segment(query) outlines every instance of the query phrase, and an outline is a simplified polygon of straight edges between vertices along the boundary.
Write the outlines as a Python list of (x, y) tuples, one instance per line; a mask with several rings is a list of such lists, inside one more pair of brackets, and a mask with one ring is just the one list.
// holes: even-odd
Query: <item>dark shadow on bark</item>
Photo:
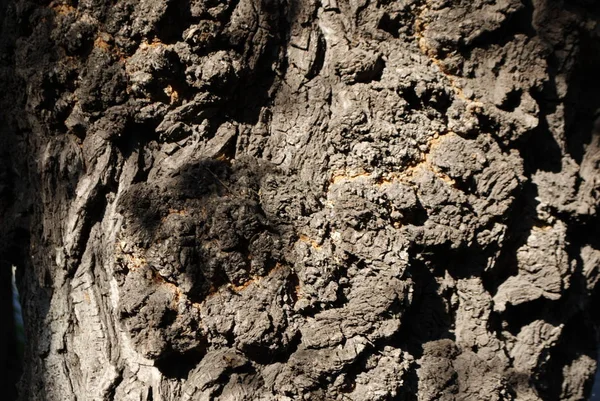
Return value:
[(534, 11), (534, 7), (531, 0), (521, 0), (522, 7), (519, 10), (509, 15), (501, 24), (499, 28), (494, 30), (485, 32), (477, 37), (473, 42), (461, 49), (461, 53), (467, 54), (477, 47), (481, 47), (488, 48), (495, 44), (503, 46), (515, 38), (516, 35), (523, 34), (529, 37), (533, 37), (537, 34), (532, 24), (532, 18)]
[[(270, 118), (261, 111), (272, 104), (274, 94), (278, 85), (278, 78), (287, 68), (287, 56), (286, 51), (290, 38), (289, 28), (297, 16), (298, 11), (294, 6), (295, 0), (281, 4), (277, 1), (263, 0), (263, 6), (266, 12), (264, 16), (259, 16), (259, 20), (265, 18), (264, 23), (271, 27), (273, 32), (268, 33), (268, 37), (262, 49), (250, 49), (259, 52), (254, 68), (242, 78), (232, 94), (225, 103), (223, 109), (223, 116), (230, 118), (235, 121), (254, 125), (261, 119)], [(247, 55), (251, 57), (257, 57), (254, 55)]]
[[(262, 177), (272, 170), (269, 166), (252, 160), (238, 161), (232, 165), (227, 162), (211, 159), (205, 159), (186, 165), (156, 186), (145, 183), (136, 183), (124, 197), (118, 211), (126, 217), (126, 231), (132, 240), (143, 249), (151, 249), (154, 244), (170, 241), (170, 249), (160, 259), (174, 268), (165, 275), (165, 266), (149, 261), (151, 267), (165, 279), (176, 284), (190, 279), (193, 285), (187, 294), (192, 301), (199, 302), (226, 284), (243, 285), (253, 275), (265, 275), (282, 259), (281, 237), (288, 230), (278, 222), (270, 221), (262, 211), (258, 194)], [(181, 251), (188, 255), (185, 263), (178, 264), (176, 260)]]
[[(507, 230), (503, 244), (497, 244), (500, 248), (500, 253), (493, 267), (480, 273), (482, 278), (484, 287), (493, 297), (497, 292), (499, 287), (508, 277), (518, 274), (518, 266), (517, 253), (520, 248), (525, 245), (533, 227), (538, 223), (536, 208), (539, 202), (537, 200), (537, 188), (531, 181), (527, 181), (523, 185), (512, 206), (507, 223)], [(482, 260), (483, 266), (487, 263)]]
[(427, 342), (442, 339), (454, 339), (454, 335), (450, 332), (453, 320), (444, 294), (440, 293), (440, 287), (435, 277), (443, 277), (444, 267), (434, 264), (430, 261), (416, 260), (411, 262), (410, 277), (413, 282), (413, 302), (403, 316), (400, 330), (393, 340), (394, 346), (407, 350), (417, 359), (421, 357), (423, 352), (423, 344)]
[(552, 76), (540, 93), (536, 92), (531, 93), (532, 97), (537, 101), (540, 109), (538, 126), (521, 137), (517, 143), (517, 147), (524, 161), (524, 170), (527, 177), (529, 178), (538, 171), (560, 172), (562, 168), (562, 151), (557, 141), (550, 130), (547, 118), (556, 111), (557, 103), (557, 93), (555, 81), (556, 77), (555, 67), (549, 66), (548, 73)]
[[(8, 217), (10, 211), (10, 206), (14, 201), (14, 185), (7, 148), (5, 126), (5, 117), (0, 109), (0, 149), (4, 150), (0, 152), (0, 387), (9, 401), (16, 399), (16, 388), (15, 384), (20, 374), (20, 361), (17, 352), (17, 343), (15, 323), (13, 319), (13, 297), (11, 281), (12, 277), (12, 263), (7, 259), (13, 245), (14, 231)], [(0, 3), (0, 15), (4, 10)], [(1, 62), (0, 67), (4, 67)], [(2, 103), (0, 99), (0, 108)]]
[(13, 318), (11, 279), (11, 265), (0, 256), (0, 314), (2, 321), (0, 328), (0, 388), (2, 388), (3, 396), (8, 400), (12, 400), (16, 398), (16, 388), (15, 383), (18, 378), (20, 369), (19, 358), (17, 351), (16, 329)]
[[(28, 223), (27, 202), (23, 202), (23, 189), (28, 185), (23, 178), (24, 157), (15, 151), (15, 142), (21, 139), (22, 132), (17, 122), (23, 103), (23, 86), (15, 71), (15, 43), (17, 35), (25, 33), (25, 28), (16, 17), (15, 7), (12, 1), (0, 1), (0, 75), (0, 147), (0, 316), (2, 320), (0, 324), (0, 388), (2, 392), (0, 398), (12, 401), (17, 399), (17, 385), (23, 371), (22, 361), (23, 355), (19, 355), (19, 347), (14, 316), (12, 286), (12, 267), (17, 266), (21, 269), (27, 266), (32, 266), (29, 250), (29, 236), (24, 228)], [(23, 274), (19, 271), (17, 281), (21, 281)], [(26, 295), (21, 293), (22, 300)]]
[[(212, 293), (229, 284), (242, 285), (248, 282), (250, 275), (266, 275), (282, 257), (281, 249), (285, 247), (285, 235), (288, 227), (267, 217), (261, 208), (259, 192), (263, 173), (269, 170), (251, 162), (232, 164), (224, 160), (203, 159), (191, 162), (165, 179), (163, 188), (153, 187), (154, 183), (147, 183), (148, 172), (141, 169), (134, 180), (136, 184), (121, 209), (140, 247), (146, 250), (158, 241), (175, 240), (163, 258), (169, 264), (176, 264), (185, 249), (188, 259), (170, 272), (157, 274), (166, 267), (158, 261), (148, 265), (158, 276), (175, 285), (190, 279), (193, 285), (188, 291), (189, 298), (199, 303)], [(440, 257), (414, 261), (411, 272), (415, 288), (415, 301), (404, 317), (401, 331), (391, 344), (409, 350), (417, 359), (421, 355), (424, 342), (452, 337), (450, 330), (453, 319), (436, 278), (443, 277), (445, 269), (456, 278), (482, 274), (485, 253), (473, 253), (471, 249), (463, 249), (453, 253), (446, 249), (431, 250)], [(237, 122), (256, 123), (261, 117), (261, 110), (270, 104), (272, 88), (277, 79), (277, 69), (285, 70), (277, 61), (286, 59), (282, 54), (288, 39), (283, 14), (276, 10), (274, 1), (270, 6), (280, 34), (271, 36), (257, 61), (258, 67), (237, 86), (221, 111)], [(525, 243), (535, 220), (535, 189), (525, 187), (521, 202), (515, 206), (513, 221), (509, 225), (509, 238), (498, 268), (488, 278), (486, 287), (493, 294), (506, 278), (516, 273), (516, 250)], [(555, 171), (560, 161), (560, 150), (545, 124), (523, 144), (523, 152), (537, 149), (527, 170), (529, 174), (538, 170)], [(203, 356), (201, 349), (184, 354), (174, 354), (157, 360), (156, 365), (167, 377), (184, 378)], [(163, 41), (172, 42), (184, 27), (178, 25), (189, 19), (187, 0), (170, 4), (185, 6), (183, 10), (171, 9), (160, 29)], [(150, 142), (156, 140), (156, 126), (133, 126), (126, 129), (132, 136), (118, 146), (127, 154), (137, 150), (141, 161), (149, 138), (140, 136), (142, 131), (151, 130)], [(508, 325), (516, 330), (527, 322), (523, 317), (540, 309), (546, 314), (550, 306), (533, 304), (513, 313), (518, 317)], [(406, 387), (402, 389), (400, 399), (415, 400), (419, 381), (412, 369), (411, 375), (406, 378)], [(261, 350), (247, 350), (252, 360), (272, 363), (272, 359), (262, 359)], [(33, 297), (45, 292), (34, 283), (33, 271), (28, 296)], [(421, 225), (427, 216), (416, 215), (413, 222)], [(291, 353), (301, 340), (298, 335), (287, 352)], [(355, 377), (365, 367), (362, 361), (356, 365)], [(23, 255), (24, 264), (33, 268), (33, 262)], [(228, 158), (236, 158), (234, 149), (227, 152)], [(35, 319), (41, 323), (45, 315), (42, 311)], [(453, 264), (446, 266), (443, 259), (453, 259)], [(48, 300), (36, 300), (36, 304), (46, 305)], [(386, 344), (374, 344), (374, 352)], [(553, 109), (549, 106), (542, 114), (547, 115)], [(277, 356), (276, 361), (285, 361), (285, 356)], [(508, 101), (508, 109), (516, 106)], [(152, 398), (152, 390), (148, 391), (148, 399)], [(26, 377), (25, 383), (34, 382)], [(171, 315), (164, 324), (170, 323)], [(24, 250), (30, 249), (22, 244)]]
[(190, 371), (197, 366), (199, 362), (203, 359), (206, 353), (206, 348), (195, 349), (187, 352), (183, 354), (175, 353), (155, 361), (155, 365), (160, 371), (164, 375), (168, 378), (183, 380), (187, 379)]
[(268, 346), (256, 346), (244, 347), (242, 350), (245, 356), (249, 358), (252, 361), (261, 365), (270, 365), (276, 363), (287, 363), (292, 354), (296, 352), (302, 341), (302, 336), (300, 331), (297, 331), (287, 345), (287, 346), (274, 350), (268, 348)]
[[(17, 267), (17, 283), (20, 293), (27, 344), (26, 343), (22, 369), (18, 364), (17, 346), (13, 339), (7, 340), (10, 351), (9, 371), (1, 375), (2, 399), (30, 400), (34, 394), (39, 399), (39, 387), (44, 387), (49, 378), (42, 371), (33, 369), (47, 356), (49, 344), (46, 318), (50, 308), (52, 273), (48, 268), (47, 244), (32, 244), (31, 238), (42, 238), (43, 222), (35, 219), (40, 217), (40, 209), (44, 207), (41, 197), (42, 190), (41, 173), (38, 169), (38, 160), (32, 161), (28, 152), (40, 150), (34, 148), (43, 138), (34, 138), (30, 130), (27, 114), (33, 112), (25, 107), (28, 92), (23, 90), (27, 85), (23, 81), (30, 79), (32, 87), (38, 85), (41, 90), (39, 105), (48, 107), (56, 115), (47, 114), (47, 129), (63, 134), (65, 126), (54, 117), (65, 117), (66, 109), (53, 101), (64, 87), (55, 87), (51, 73), (42, 78), (35, 74), (41, 71), (52, 71), (57, 61), (56, 49), (52, 47), (51, 32), (54, 26), (54, 13), (49, 9), (41, 8), (34, 2), (21, 2), (17, 11), (15, 1), (0, 1), (0, 21), (1, 25), (0, 52), (0, 149), (9, 156), (1, 158), (10, 166), (10, 178), (9, 187), (12, 193), (8, 198), (0, 194), (1, 201), (8, 200), (6, 211), (0, 209), (0, 276), (0, 286), (11, 285), (10, 272), (13, 265)], [(26, 57), (19, 58), (26, 65), (17, 65), (15, 46), (17, 38), (26, 39), (35, 33), (41, 40), (29, 47)], [(10, 312), (5, 310), (4, 297), (2, 301), (2, 316), (12, 316), (12, 298)], [(14, 331), (11, 323), (3, 324), (1, 331), (6, 328)], [(9, 294), (2, 289), (2, 297)]]
[(580, 36), (580, 53), (577, 64), (569, 78), (567, 95), (565, 101), (565, 110), (567, 151), (579, 165), (584, 157), (585, 147), (590, 143), (595, 120), (600, 109), (600, 74), (600, 44), (597, 38), (591, 38), (583, 32)]
[[(564, 378), (564, 367), (569, 366), (580, 356), (585, 355), (594, 360), (597, 360), (597, 343), (596, 332), (591, 322), (590, 316), (585, 312), (581, 312), (572, 316), (566, 323), (562, 333), (558, 344), (550, 351), (547, 369), (541, 372), (542, 379), (538, 381), (540, 385), (536, 388), (543, 399), (549, 401), (557, 401), (561, 400), (562, 386)], [(585, 389), (586, 399), (591, 392), (593, 381), (593, 376), (591, 376), (586, 383)]]
[[(398, 347), (408, 350), (415, 358), (421, 358), (423, 351), (423, 346), (426, 342), (444, 339), (454, 339), (451, 329), (455, 319), (450, 303), (453, 290), (449, 289), (447, 294), (442, 292), (436, 278), (444, 277), (445, 271), (456, 280), (474, 277), (481, 277), (485, 289), (493, 296), (501, 284), (509, 277), (518, 274), (517, 250), (526, 243), (532, 229), (538, 222), (536, 213), (537, 193), (536, 187), (529, 181), (522, 186), (512, 207), (507, 224), (507, 232), (503, 243), (490, 245), (487, 249), (476, 245), (455, 249), (446, 245), (414, 250), (416, 257), (411, 264), (410, 273), (415, 288), (413, 304), (404, 316), (401, 330), (395, 341)], [(415, 370), (405, 378), (406, 387), (399, 391), (399, 400), (415, 400), (419, 382)], [(509, 324), (514, 331), (518, 332), (528, 315), (526, 310), (519, 310), (514, 314), (507, 312)], [(491, 314), (488, 328), (492, 331), (501, 332), (505, 315)], [(500, 246), (500, 256), (493, 267), (486, 269), (488, 258), (498, 252)], [(533, 304), (533, 310), (537, 310)]]
[(169, 44), (175, 43), (181, 39), (183, 32), (192, 24), (192, 19), (189, 0), (172, 0), (168, 2), (167, 9), (164, 16), (158, 23), (156, 27), (156, 36), (163, 42)]

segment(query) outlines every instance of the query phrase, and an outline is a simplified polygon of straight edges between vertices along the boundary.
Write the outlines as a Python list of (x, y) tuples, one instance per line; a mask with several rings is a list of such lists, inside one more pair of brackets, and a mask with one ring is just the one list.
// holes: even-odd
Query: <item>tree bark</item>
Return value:
[(27, 336), (24, 372), (19, 383), (19, 400), (582, 400), (589, 394), (597, 356), (600, 254), (600, 124), (595, 115), (600, 106), (600, 8), (594, 1), (506, 0), (322, 0), (118, 0), (4, 0), (0, 59), (2, 99), (0, 193), (2, 270), (17, 265)]

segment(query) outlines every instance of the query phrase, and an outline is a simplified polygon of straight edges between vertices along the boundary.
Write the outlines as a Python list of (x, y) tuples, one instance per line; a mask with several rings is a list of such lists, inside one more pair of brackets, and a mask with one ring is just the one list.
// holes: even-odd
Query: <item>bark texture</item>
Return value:
[(173, 400), (582, 400), (588, 394), (596, 365), (598, 288), (600, 261), (600, 125), (595, 114), (600, 107), (600, 9), (595, 1), (515, 0), (117, 0), (3, 0), (0, 56), (2, 101), (0, 182), (3, 268), (18, 265), (28, 337), (26, 363), (20, 385), (20, 400)]

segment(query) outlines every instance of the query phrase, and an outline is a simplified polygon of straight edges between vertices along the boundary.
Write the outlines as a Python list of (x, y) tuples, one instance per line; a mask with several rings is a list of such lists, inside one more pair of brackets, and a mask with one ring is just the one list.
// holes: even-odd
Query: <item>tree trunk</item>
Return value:
[(582, 400), (589, 392), (596, 365), (600, 264), (600, 121), (594, 122), (600, 105), (600, 8), (594, 1), (516, 0), (322, 0), (95, 0), (3, 0), (0, 57), (2, 99), (0, 185), (1, 269), (17, 265), (27, 336), (24, 371), (19, 384), (19, 400), (357, 400)]

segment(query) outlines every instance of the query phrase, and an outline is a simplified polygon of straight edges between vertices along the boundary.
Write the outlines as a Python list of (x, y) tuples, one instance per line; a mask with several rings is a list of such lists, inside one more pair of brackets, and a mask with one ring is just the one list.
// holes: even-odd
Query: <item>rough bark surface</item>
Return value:
[(358, 400), (581, 400), (588, 394), (596, 365), (598, 288), (600, 261), (600, 122), (594, 123), (600, 104), (600, 9), (595, 1), (513, 0), (288, 0), (2, 0), (0, 177), (1, 269), (18, 266), (28, 338), (20, 400)]

